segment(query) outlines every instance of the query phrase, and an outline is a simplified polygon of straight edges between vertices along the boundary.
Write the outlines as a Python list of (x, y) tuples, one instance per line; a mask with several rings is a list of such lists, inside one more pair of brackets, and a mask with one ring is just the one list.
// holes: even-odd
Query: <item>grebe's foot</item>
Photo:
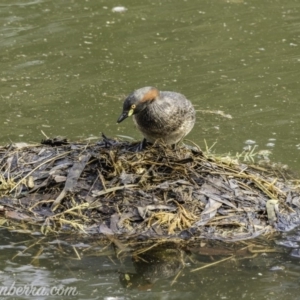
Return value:
[(144, 138), (140, 144), (138, 146), (136, 151), (138, 152), (142, 151), (147, 147), (148, 143), (146, 139)]

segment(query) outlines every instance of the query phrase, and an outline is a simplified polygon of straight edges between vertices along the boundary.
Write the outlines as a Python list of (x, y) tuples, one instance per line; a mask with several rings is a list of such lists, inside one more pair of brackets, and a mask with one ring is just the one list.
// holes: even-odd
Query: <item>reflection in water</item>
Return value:
[(120, 273), (120, 281), (122, 285), (127, 288), (137, 288), (143, 290), (151, 289), (152, 284), (159, 280), (167, 279), (174, 276), (179, 274), (179, 272), (183, 267), (184, 263), (183, 262), (182, 251), (178, 249), (169, 247), (168, 248), (164, 247), (157, 247), (150, 250), (144, 253), (137, 255), (132, 256), (133, 265), (136, 273)]
[[(138, 297), (146, 299), (160, 298), (167, 294), (172, 299), (179, 299), (183, 297), (187, 299), (210, 299), (215, 298), (238, 299), (282, 299), (287, 296), (297, 299), (298, 295), (298, 280), (300, 272), (299, 259), (292, 258), (293, 254), (288, 248), (276, 245), (273, 241), (266, 242), (262, 239), (245, 243), (233, 243), (227, 244), (214, 241), (204, 241), (184, 247), (180, 244), (168, 242), (164, 244), (155, 245), (138, 243), (126, 245), (119, 241), (114, 243), (118, 248), (111, 243), (93, 238), (68, 236), (43, 239), (39, 238), (35, 239), (24, 234), (11, 233), (2, 231), (2, 238), (9, 246), (1, 247), (0, 254), (2, 258), (0, 278), (2, 286), (10, 286), (13, 281), (16, 286), (28, 285), (54, 287), (52, 286), (75, 287), (79, 294), (78, 299), (102, 299), (106, 297)], [(290, 235), (292, 240), (299, 239), (299, 232), (297, 231)], [(7, 243), (7, 238), (15, 240)], [(283, 240), (289, 240), (289, 234)]]

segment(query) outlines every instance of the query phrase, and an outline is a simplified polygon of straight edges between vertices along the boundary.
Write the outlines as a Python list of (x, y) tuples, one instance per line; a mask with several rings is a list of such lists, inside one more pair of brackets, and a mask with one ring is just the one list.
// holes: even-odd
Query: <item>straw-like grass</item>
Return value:
[(204, 154), (198, 146), (173, 148), (157, 143), (138, 153), (138, 144), (104, 138), (99, 144), (71, 143), (49, 140), (40, 145), (23, 145), (14, 144), (0, 148), (0, 202), (3, 218), (39, 225), (43, 234), (73, 230), (85, 233), (99, 233), (109, 236), (162, 239), (173, 237), (179, 237), (183, 239), (198, 238), (218, 239), (226, 241), (244, 240), (281, 230), (289, 230), (300, 223), (299, 212), (299, 182), (285, 171), (253, 164), (254, 149), (243, 156), (248, 163), (240, 162), (242, 155), (238, 159), (225, 156), (219, 157), (210, 153), (209, 148)]

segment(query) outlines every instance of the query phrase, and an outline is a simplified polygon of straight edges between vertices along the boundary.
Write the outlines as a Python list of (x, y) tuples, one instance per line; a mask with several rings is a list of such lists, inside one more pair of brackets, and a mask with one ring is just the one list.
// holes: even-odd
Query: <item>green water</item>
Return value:
[(296, 1), (220, 1), (126, 1), (127, 12), (119, 13), (111, 11), (118, 3), (103, 1), (6, 1), (1, 3), (0, 21), (1, 77), (1, 117), (0, 140), (2, 144), (12, 141), (40, 141), (43, 137), (41, 129), (49, 136), (64, 135), (73, 140), (98, 136), (103, 132), (108, 136), (125, 135), (141, 140), (130, 119), (118, 126), (116, 121), (121, 109), (124, 97), (136, 88), (152, 85), (162, 90), (171, 90), (183, 93), (193, 102), (197, 110), (220, 110), (232, 116), (232, 120), (216, 114), (198, 112), (196, 126), (188, 138), (204, 147), (204, 139), (210, 147), (217, 140), (215, 150), (220, 153), (241, 152), (247, 140), (255, 140), (259, 150), (268, 149), (273, 151), (272, 160), (299, 166), (298, 158), (300, 145), (299, 136), (299, 87), (300, 69), (299, 38), (299, 14), (300, 4)]
[[(2, 0), (0, 4), (0, 84), (1, 88), (0, 107), (0, 144), (15, 142), (38, 142), (44, 138), (42, 131), (49, 136), (63, 135), (73, 140), (99, 137), (102, 132), (111, 137), (121, 135), (142, 139), (129, 118), (117, 126), (116, 121), (120, 113), (124, 97), (138, 87), (153, 85), (160, 89), (181, 92), (191, 100), (197, 110), (197, 123), (188, 138), (203, 147), (206, 141), (209, 146), (216, 142), (215, 151), (219, 153), (241, 152), (247, 140), (255, 140), (258, 150), (272, 150), (271, 160), (289, 165), (296, 170), (300, 168), (299, 110), (300, 80), (300, 4), (298, 0), (253, 0), (247, 1), (197, 0), (147, 1), (129, 0), (123, 3), (127, 10), (121, 13), (111, 10), (121, 2), (94, 0), (87, 1), (13, 0)], [(80, 274), (80, 289), (86, 299), (103, 299), (110, 296), (119, 296), (128, 299), (139, 297), (161, 299), (194, 298), (202, 293), (204, 299), (240, 299), (244, 293), (244, 299), (280, 299), (291, 294), (295, 299), (299, 270), (288, 261), (284, 262), (294, 275), (285, 275), (285, 287), (279, 295), (278, 288), (281, 276), (262, 272), (246, 267), (236, 269), (232, 268), (226, 273), (223, 268), (206, 273), (204, 282), (201, 275), (185, 275), (183, 283), (170, 287), (170, 282), (158, 285), (153, 292), (127, 292), (118, 282), (118, 268), (107, 258), (99, 260), (99, 267), (96, 259), (72, 262), (72, 273), (68, 268), (46, 264), (42, 268), (32, 267), (29, 259), (20, 260), (16, 266), (10, 251), (3, 250), (2, 270), (7, 270), (8, 278), (28, 277), (27, 268), (43, 281), (49, 278), (54, 282)], [(3, 240), (9, 243), (15, 239), (14, 235), (3, 233)], [(220, 110), (233, 119), (206, 112)], [(50, 248), (48, 255), (58, 260), (59, 254), (52, 253)], [(234, 285), (238, 279), (241, 285)]]
[[(66, 236), (62, 239), (54, 237), (45, 238), (32, 236), (22, 233), (11, 233), (1, 230), (0, 234), (1, 238), (0, 249), (1, 260), (0, 285), (0, 291), (1, 299), (108, 299), (116, 300), (133, 299), (248, 299), (299, 299), (299, 277), (300, 271), (299, 258), (290, 257), (291, 250), (275, 245), (276, 253), (245, 253), (241, 255), (234, 251), (225, 253), (232, 248), (229, 244), (222, 249), (217, 245), (211, 248), (212, 255), (203, 254), (202, 250), (206, 243), (190, 248), (169, 245), (167, 249), (157, 249), (152, 247), (136, 256), (130, 258), (129, 247), (125, 244), (119, 243), (124, 249), (118, 249), (111, 244), (103, 245), (94, 239), (87, 241), (82, 235), (76, 239)], [(18, 296), (4, 294), (16, 287), (25, 289), (27, 285), (29, 294), (34, 288), (39, 289), (34, 296), (22, 293)], [(56, 292), (65, 293), (72, 290), (71, 296), (57, 295)], [(43, 297), (41, 288), (53, 294)], [(246, 243), (239, 244), (239, 248), (246, 249)], [(299, 240), (299, 234), (290, 237)], [(228, 260), (233, 253), (235, 258)], [(225, 252), (219, 254), (220, 249)], [(256, 248), (260, 250), (265, 248)]]

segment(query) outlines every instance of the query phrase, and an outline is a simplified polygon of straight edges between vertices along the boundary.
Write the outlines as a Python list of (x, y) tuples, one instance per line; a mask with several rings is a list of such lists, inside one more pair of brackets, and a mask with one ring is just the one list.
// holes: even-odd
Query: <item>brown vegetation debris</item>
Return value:
[(105, 137), (99, 143), (91, 144), (80, 142), (71, 143), (63, 139), (53, 139), (37, 145), (13, 144), (0, 148), (0, 205), (7, 211), (6, 218), (39, 224), (43, 233), (71, 229), (88, 233), (101, 233), (108, 236), (163, 238), (169, 237), (217, 239), (227, 241), (245, 240), (270, 232), (290, 230), (300, 223), (299, 187), (289, 180), (287, 173), (270, 168), (244, 164), (236, 161), (203, 153), (198, 147), (169, 147), (158, 143), (138, 152), (139, 144), (109, 139)]

